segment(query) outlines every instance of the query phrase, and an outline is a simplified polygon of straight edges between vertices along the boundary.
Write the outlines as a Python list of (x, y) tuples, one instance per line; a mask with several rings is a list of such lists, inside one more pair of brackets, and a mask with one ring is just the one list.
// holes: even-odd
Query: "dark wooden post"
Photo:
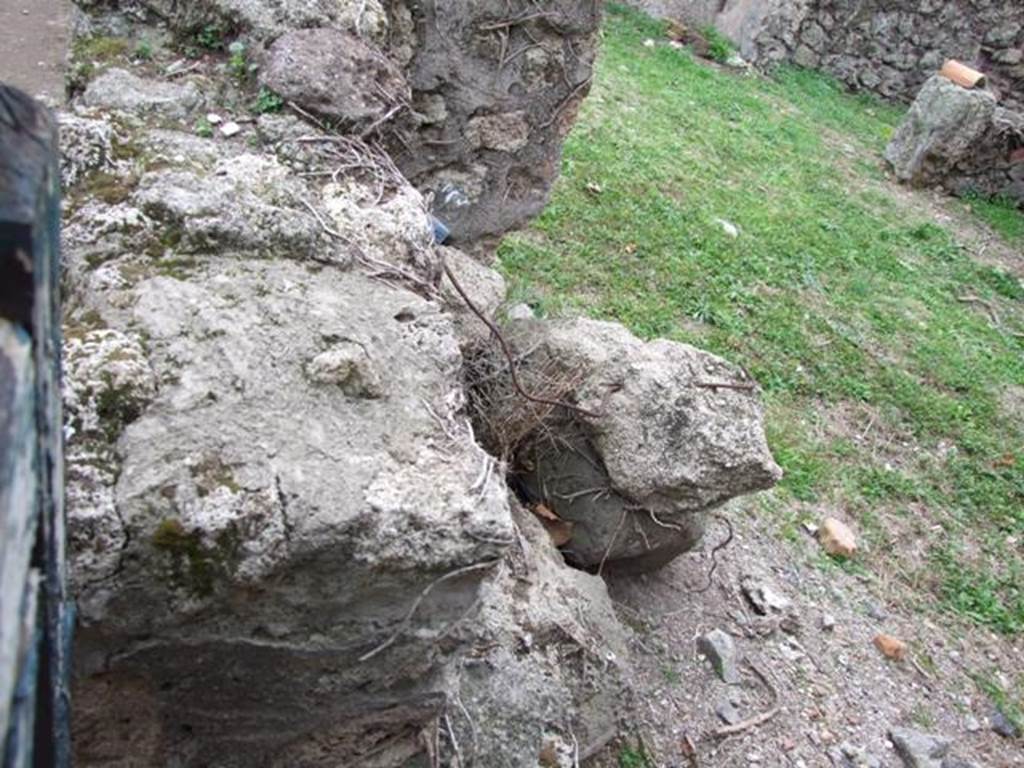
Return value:
[(72, 619), (66, 588), (61, 395), (59, 269), (59, 183), (57, 131), (51, 114), (20, 91), (0, 85), (0, 764), (5, 768), (66, 766), (70, 764), (68, 676)]

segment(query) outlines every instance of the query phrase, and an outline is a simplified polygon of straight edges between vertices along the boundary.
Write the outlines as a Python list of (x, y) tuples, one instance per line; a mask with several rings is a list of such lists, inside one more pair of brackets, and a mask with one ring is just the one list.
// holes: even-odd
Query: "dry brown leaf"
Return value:
[(558, 515), (553, 512), (549, 507), (542, 503), (538, 503), (532, 507), (532, 511), (541, 519), (551, 521), (560, 521), (561, 519)]
[(553, 543), (557, 548), (569, 542), (572, 536), (573, 523), (562, 519), (547, 506), (541, 503), (532, 506), (533, 513), (540, 519)]
[(1001, 457), (992, 462), (992, 466), (997, 469), (1013, 467), (1016, 463), (1016, 456), (1011, 453), (1006, 453)]
[(556, 748), (554, 742), (547, 742), (541, 750), (538, 756), (538, 764), (546, 768), (557, 768), (560, 764), (558, 757), (558, 753)]

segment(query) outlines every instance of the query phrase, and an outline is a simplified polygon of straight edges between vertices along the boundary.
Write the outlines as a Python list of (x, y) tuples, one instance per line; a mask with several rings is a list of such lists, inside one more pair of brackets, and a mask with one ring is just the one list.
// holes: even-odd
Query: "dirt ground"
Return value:
[(63, 67), (69, 38), (68, 21), (70, 12), (68, 0), (0, 0), (0, 82), (17, 87), (53, 105), (63, 102)]
[[(622, 620), (633, 629), (633, 699), (623, 735), (592, 763), (603, 767), (656, 766), (663, 768), (730, 768), (740, 766), (832, 768), (878, 765), (894, 768), (903, 765), (887, 735), (890, 728), (905, 727), (951, 739), (950, 755), (979, 768), (1008, 768), (1024, 765), (1024, 743), (998, 735), (990, 727), (994, 706), (977, 682), (979, 676), (1010, 689), (1024, 659), (1022, 641), (939, 619), (904, 599), (903, 589), (863, 569), (839, 566), (825, 557), (812, 533), (801, 529), (796, 540), (781, 540), (775, 523), (751, 501), (741, 501), (725, 512), (735, 527), (734, 542), (720, 553), (711, 588), (694, 594), (707, 584), (711, 548), (727, 535), (722, 524), (713, 524), (702, 551), (683, 556), (662, 571), (639, 578), (609, 579), (609, 588)], [(718, 628), (734, 637), (741, 675), (741, 683), (727, 686), (697, 651), (697, 637)], [(791, 605), (761, 616), (742, 591), (744, 581), (767, 586)], [(744, 723), (773, 712), (770, 718), (731, 735), (714, 733), (725, 725), (715, 710), (730, 703)], [(906, 641), (909, 651), (901, 662), (885, 658), (872, 641), (881, 632)], [(841, 758), (842, 747), (862, 749), (878, 763)], [(687, 756), (687, 739), (696, 748), (693, 757)], [(645, 751), (649, 762), (630, 762)]]

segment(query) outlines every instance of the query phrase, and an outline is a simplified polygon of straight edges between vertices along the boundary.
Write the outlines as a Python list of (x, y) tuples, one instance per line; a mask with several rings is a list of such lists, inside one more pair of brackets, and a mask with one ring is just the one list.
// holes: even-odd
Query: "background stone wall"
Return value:
[(629, 0), (630, 4), (654, 16), (659, 17), (678, 19), (698, 27), (714, 24), (717, 16), (724, 8), (727, 0)]
[(801, 0), (770, 3), (730, 0), (718, 18), (719, 26), (739, 44), (744, 57), (762, 64), (787, 61), (829, 72), (851, 87), (876, 92), (892, 100), (911, 101), (926, 79), (949, 58), (955, 58), (988, 73), (991, 86), (1004, 106), (1024, 105), (1024, 10), (1018, 0), (955, 0), (946, 3), (935, 0)]

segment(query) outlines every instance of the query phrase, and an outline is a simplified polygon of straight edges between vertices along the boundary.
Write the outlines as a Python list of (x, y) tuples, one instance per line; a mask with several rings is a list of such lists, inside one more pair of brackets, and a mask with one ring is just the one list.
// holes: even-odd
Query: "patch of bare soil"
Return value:
[(3, 0), (0, 4), (0, 82), (16, 87), (35, 97), (55, 105), (64, 101), (63, 70), (69, 38), (69, 6), (67, 0)]
[(979, 263), (1001, 269), (1020, 279), (1024, 279), (1024, 249), (1007, 241), (955, 199), (938, 190), (916, 190), (891, 182), (890, 186), (895, 196), (907, 207), (930, 216), (939, 224), (952, 231), (956, 239)]
[[(979, 676), (1009, 690), (1018, 684), (1024, 649), (1020, 640), (1007, 639), (912, 607), (898, 597), (908, 586), (889, 583), (856, 566), (839, 566), (826, 558), (809, 532), (796, 542), (781, 541), (774, 521), (746, 499), (725, 513), (734, 521), (735, 539), (719, 556), (710, 590), (694, 593), (707, 583), (711, 548), (725, 536), (718, 524), (713, 525), (702, 552), (682, 557), (658, 573), (641, 578), (611, 578), (608, 585), (624, 623), (633, 629), (635, 699), (622, 736), (591, 763), (606, 768), (637, 765), (718, 768), (738, 766), (904, 766), (887, 734), (892, 727), (906, 727), (952, 740), (950, 755), (970, 762), (944, 764), (999, 768), (1024, 765), (1024, 743), (999, 735), (991, 729), (994, 706), (975, 680)], [(697, 651), (698, 637), (718, 628), (733, 637), (741, 682), (728, 686)], [(743, 592), (743, 584), (767, 586), (789, 605), (762, 615)], [(888, 659), (873, 642), (881, 632), (908, 643), (903, 660)], [(891, 559), (897, 568), (901, 554), (873, 552), (875, 560)], [(716, 710), (738, 722), (730, 730)], [(646, 751), (649, 762), (629, 762)]]

